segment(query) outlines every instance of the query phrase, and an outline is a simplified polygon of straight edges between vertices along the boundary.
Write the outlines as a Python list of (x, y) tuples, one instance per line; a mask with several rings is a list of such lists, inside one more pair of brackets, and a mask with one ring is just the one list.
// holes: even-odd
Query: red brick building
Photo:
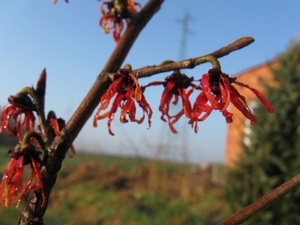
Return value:
[[(227, 132), (227, 136), (225, 158), (225, 165), (230, 166), (234, 166), (235, 162), (239, 157), (242, 151), (242, 144), (243, 142), (247, 144), (247, 133), (251, 132), (251, 126), (248, 120), (232, 105), (230, 105), (229, 111), (234, 114), (232, 123), (228, 124)], [(263, 93), (264, 93), (263, 87), (262, 83), (268, 83), (272, 82), (272, 72), (271, 68), (277, 68), (278, 64), (277, 60), (273, 60), (266, 63), (256, 66), (241, 73), (236, 75), (238, 81), (245, 83)], [(238, 91), (245, 97), (250, 108), (255, 107), (255, 104), (260, 104), (255, 95), (251, 91), (246, 88), (240, 87), (235, 85)]]

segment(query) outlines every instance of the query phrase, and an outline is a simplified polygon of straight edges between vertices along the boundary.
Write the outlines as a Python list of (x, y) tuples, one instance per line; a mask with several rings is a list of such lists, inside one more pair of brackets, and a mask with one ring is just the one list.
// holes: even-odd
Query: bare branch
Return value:
[(274, 202), (280, 199), (292, 191), (300, 186), (300, 174), (299, 174), (294, 177), (288, 181), (262, 197), (255, 202), (238, 212), (222, 222), (218, 225), (233, 225), (240, 224), (248, 219), (252, 216), (264, 209)]
[(45, 103), (46, 82), (46, 69), (43, 69), (40, 75), (36, 85), (36, 91), (38, 98), (39, 101), (35, 102), (37, 109), (37, 113), (39, 121), (40, 131), (41, 129), (42, 136), (45, 140), (43, 141), (47, 141), (46, 138), (47, 137), (46, 132), (46, 122), (44, 109)]
[(227, 46), (224, 47), (216, 51), (209, 54), (207, 55), (212, 55), (217, 58), (219, 58), (225, 56), (229, 54), (233, 51), (235, 51), (245, 47), (249, 45), (255, 41), (254, 38), (250, 37), (244, 37), (235, 41)]
[(163, 65), (153, 66), (149, 66), (139, 69), (134, 70), (133, 73), (140, 78), (144, 77), (148, 77), (158, 73), (166, 72), (174, 70), (182, 69), (187, 68), (193, 68), (198, 65), (208, 62), (207, 57), (209, 56), (213, 56), (216, 58), (220, 58), (231, 53), (232, 52), (240, 49), (245, 47), (254, 42), (254, 39), (251, 37), (243, 37), (226, 46), (221, 48), (218, 50), (203, 56), (186, 60), (185, 60), (178, 62), (171, 63)]
[[(96, 81), (65, 127), (61, 132), (61, 136), (55, 138), (50, 146), (46, 146), (46, 150), (43, 161), (47, 163), (42, 168), (42, 177), (46, 199), (46, 203), (41, 206), (41, 196), (36, 192), (31, 192), (27, 200), (27, 203), (19, 219), (19, 224), (43, 224), (43, 216), (46, 210), (49, 196), (52, 188), (56, 182), (57, 174), (60, 169), (66, 154), (70, 146), (98, 104), (100, 98), (107, 89), (109, 82), (109, 78), (101, 72)], [(152, 17), (159, 9), (164, 0), (150, 0), (141, 11), (140, 11), (129, 25), (123, 36), (116, 47), (102, 71), (117, 71), (120, 67), (136, 39), (141, 31)]]

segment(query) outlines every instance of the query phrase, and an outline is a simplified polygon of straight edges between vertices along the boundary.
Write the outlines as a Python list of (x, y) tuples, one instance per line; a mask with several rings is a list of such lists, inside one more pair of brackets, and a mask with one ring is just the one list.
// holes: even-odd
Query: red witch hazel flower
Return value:
[[(251, 90), (258, 98), (269, 113), (276, 112), (266, 98), (257, 90), (243, 83), (236, 81), (236, 78), (231, 78), (226, 74), (222, 73), (220, 69), (216, 68), (208, 70), (208, 73), (203, 75), (201, 80), (202, 90), (196, 99), (195, 103), (194, 103), (192, 116), (189, 122), (194, 128), (196, 133), (198, 129), (197, 124), (198, 121), (202, 121), (208, 117), (212, 110), (220, 110), (225, 118), (227, 123), (231, 123), (233, 114), (227, 111), (227, 108), (230, 102), (247, 118), (251, 121), (251, 124), (255, 124), (257, 122), (257, 118), (253, 114), (247, 104), (244, 96), (242, 96), (232, 84), (236, 84), (240, 86), (245, 87)], [(200, 114), (204, 113), (204, 115)]]
[[(145, 98), (143, 93), (144, 89), (140, 87), (137, 77), (134, 74), (130, 73), (131, 69), (127, 69), (126, 65), (125, 68), (119, 70), (119, 73), (115, 74), (114, 77), (113, 82), (108, 89), (101, 98), (99, 107), (94, 119), (93, 125), (97, 128), (97, 121), (108, 117), (108, 122), (107, 122), (109, 134), (114, 135), (111, 129), (111, 123), (114, 118), (116, 112), (119, 107), (121, 109), (120, 122), (122, 123), (133, 122), (142, 123), (145, 117), (146, 113), (148, 117), (148, 121), (149, 129), (151, 125), (152, 110), (150, 106), (147, 102)], [(143, 115), (140, 119), (136, 119), (136, 109), (135, 102), (137, 102), (143, 111)], [(114, 96), (114, 100), (111, 109), (104, 114), (100, 115), (101, 111), (106, 109), (109, 105), (111, 100)], [(129, 119), (130, 120), (126, 119), (128, 114)]]
[[(18, 136), (20, 142), (23, 138), (22, 130), (23, 126), (27, 132), (30, 131), (34, 131), (35, 127), (35, 117), (33, 113), (34, 110), (35, 112), (35, 106), (29, 96), (25, 94), (21, 94), (14, 96), (10, 96), (8, 99), (9, 105), (5, 106), (2, 111), (0, 130), (0, 133), (2, 133), (2, 129), (4, 129), (8, 136)], [(12, 124), (10, 123), (10, 119), (14, 120), (13, 121)]]
[[(2, 207), (6, 208), (12, 204), (19, 204), (22, 196), (29, 190), (35, 191), (40, 189), (41, 193), (42, 201), (43, 206), (45, 199), (43, 186), (41, 174), (39, 166), (41, 162), (40, 155), (39, 157), (40, 152), (36, 151), (35, 147), (30, 144), (21, 144), (16, 146), (16, 148), (8, 151), (9, 154), (12, 158), (7, 167), (2, 178), (2, 182), (0, 186), (0, 202)], [(28, 181), (24, 186), (24, 170), (26, 165), (29, 165), (31, 169), (31, 173)]]
[[(107, 34), (111, 31), (113, 32), (113, 37), (116, 44), (119, 40), (121, 36), (121, 34), (124, 28), (124, 24), (123, 20), (127, 21), (126, 22), (126, 26), (128, 23), (127, 19), (131, 17), (133, 14), (137, 14), (136, 6), (137, 6), (142, 9), (142, 6), (138, 3), (136, 3), (132, 0), (112, 0), (109, 2), (103, 2), (100, 8), (101, 14), (102, 12), (102, 17), (99, 22), (100, 26), (104, 29), (104, 33)], [(106, 11), (105, 9), (105, 5), (107, 9)]]
[[(161, 118), (164, 122), (168, 122), (170, 129), (173, 133), (177, 133), (177, 131), (174, 127), (173, 124), (177, 122), (184, 113), (186, 117), (190, 118), (192, 111), (191, 102), (190, 104), (189, 98), (193, 91), (197, 86), (192, 83), (193, 79), (188, 77), (187, 76), (176, 71), (172, 75), (165, 78), (165, 81), (161, 82), (152, 82), (145, 86), (146, 87), (157, 85), (163, 85), (165, 88), (162, 95), (159, 107), (159, 111), (162, 113)], [(170, 106), (171, 100), (174, 105), (178, 105), (179, 97), (181, 97), (183, 108), (176, 114), (171, 116), (169, 110), (170, 112)], [(192, 87), (190, 90), (186, 91), (187, 87)]]
[[(52, 111), (50, 111), (48, 115), (47, 122), (51, 128), (52, 128), (54, 137), (53, 138), (56, 136), (61, 136), (61, 132), (60, 132), (65, 126), (65, 120), (61, 118), (56, 118), (56, 116), (54, 112)], [(72, 143), (70, 147), (71, 153), (69, 157), (72, 158), (76, 155), (76, 151)]]

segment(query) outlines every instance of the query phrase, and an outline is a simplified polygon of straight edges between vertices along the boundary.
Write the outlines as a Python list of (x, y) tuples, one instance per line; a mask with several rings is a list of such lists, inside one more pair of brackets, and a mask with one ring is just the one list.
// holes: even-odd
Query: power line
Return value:
[(184, 12), (183, 18), (180, 18), (175, 21), (179, 23), (182, 25), (181, 37), (180, 46), (179, 57), (180, 59), (184, 59), (185, 57), (187, 41), (187, 35), (189, 34), (193, 34), (189, 27), (189, 22), (193, 21), (194, 19), (191, 15), (187, 9)]

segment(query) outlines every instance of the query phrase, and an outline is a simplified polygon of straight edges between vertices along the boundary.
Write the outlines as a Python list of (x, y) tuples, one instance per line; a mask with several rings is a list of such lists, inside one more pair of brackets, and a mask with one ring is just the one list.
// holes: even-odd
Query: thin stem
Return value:
[(37, 132), (32, 131), (30, 132), (26, 132), (23, 138), (22, 143), (23, 144), (30, 144), (30, 140), (31, 138), (35, 138), (43, 149), (45, 148), (45, 144), (41, 137)]
[(216, 57), (215, 57), (211, 55), (205, 55), (207, 56), (203, 56), (195, 59), (195, 65), (199, 65), (207, 62), (211, 63), (213, 68), (216, 68), (221, 69), (221, 66), (219, 62)]
[(268, 206), (274, 202), (280, 199), (284, 196), (300, 186), (300, 174), (299, 174), (294, 177), (288, 181), (262, 197), (250, 205), (243, 209), (238, 212), (222, 222), (218, 224), (221, 225), (233, 225), (240, 224), (248, 219), (252, 216)]
[(152, 75), (164, 72), (181, 69), (188, 68), (193, 68), (198, 65), (208, 62), (212, 59), (211, 56), (215, 58), (220, 58), (231, 53), (232, 52), (240, 49), (245, 47), (254, 42), (254, 39), (251, 37), (243, 37), (226, 46), (221, 48), (218, 50), (203, 56), (198, 57), (187, 60), (183, 60), (183, 61), (170, 63), (158, 65), (159, 66), (149, 66), (142, 68), (134, 70), (133, 71), (132, 73), (136, 75), (136, 76), (140, 78), (152, 76)]

